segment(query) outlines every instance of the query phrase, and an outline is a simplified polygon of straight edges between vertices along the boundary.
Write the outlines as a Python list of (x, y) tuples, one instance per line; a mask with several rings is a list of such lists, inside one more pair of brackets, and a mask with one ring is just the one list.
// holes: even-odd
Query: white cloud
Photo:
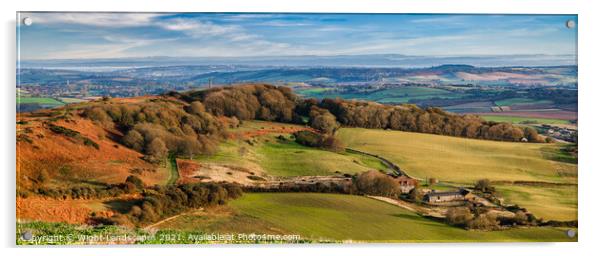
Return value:
[(238, 33), (242, 33), (242, 29), (238, 26), (232, 25), (217, 25), (207, 21), (201, 21), (189, 19), (177, 18), (175, 19), (170, 19), (161, 21), (156, 23), (156, 25), (164, 29), (174, 31), (179, 31), (184, 33), (192, 37), (216, 36), (234, 34)]
[(84, 13), (86, 12), (71, 13), (67, 12), (63, 13), (42, 12), (38, 13), (21, 13), (22, 18), (26, 16), (32, 18), (34, 24), (76, 24), (103, 27), (128, 27), (143, 26), (151, 24), (155, 18), (161, 15), (159, 14), (143, 13)]

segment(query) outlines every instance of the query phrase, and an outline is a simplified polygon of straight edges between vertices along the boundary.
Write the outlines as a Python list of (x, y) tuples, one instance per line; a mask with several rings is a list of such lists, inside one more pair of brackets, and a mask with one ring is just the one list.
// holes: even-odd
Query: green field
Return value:
[(551, 104), (552, 102), (553, 101), (545, 100), (537, 100), (526, 98), (508, 98), (510, 99), (498, 100), (500, 101), (495, 101), (495, 104), (499, 106), (503, 106), (522, 105), (526, 105), (547, 104)]
[[(211, 156), (202, 156), (195, 159), (203, 163), (227, 164), (246, 168), (252, 170), (261, 170), (266, 173), (273, 176), (334, 175), (337, 172), (350, 174), (372, 170), (387, 170), (387, 166), (378, 159), (360, 154), (345, 152), (340, 153), (304, 146), (296, 143), (290, 134), (282, 133), (268, 133), (248, 139), (230, 139), (220, 144), (217, 153)], [(282, 128), (301, 127), (296, 125), (259, 121), (245, 121), (241, 126), (230, 130), (234, 133), (251, 133), (268, 129), (278, 130)], [(277, 139), (281, 134), (285, 139)]]
[(578, 201), (577, 190), (577, 186), (549, 186), (543, 187), (539, 186), (499, 185), (495, 185), (496, 189), (502, 196), (507, 204), (517, 204), (522, 207), (526, 208), (537, 217), (547, 220), (557, 220), (566, 221), (578, 219), (577, 212)]
[(64, 105), (64, 103), (53, 98), (45, 97), (17, 97), (17, 104), (30, 104), (51, 105), (55, 105), (57, 106)]
[(468, 231), (424, 218), (399, 207), (365, 197), (347, 195), (308, 193), (247, 193), (240, 199), (230, 202), (230, 206), (240, 213), (260, 220), (261, 226), (270, 223), (278, 230), (284, 230), (314, 240), (348, 240), (378, 242), (393, 241), (416, 242), (449, 242), (486, 241), (570, 241), (561, 229), (545, 228), (518, 229), (490, 232)]
[(512, 123), (517, 124), (525, 123), (544, 124), (569, 124), (571, 123), (567, 120), (558, 119), (542, 118), (519, 117), (517, 116), (507, 116), (487, 115), (481, 115), (482, 118), (487, 121), (504, 122)]
[(503, 142), (462, 138), (427, 134), (355, 128), (343, 128), (338, 131), (337, 136), (344, 141), (351, 148), (380, 155), (395, 163), (412, 176), (419, 178), (433, 177), (443, 181), (467, 184), (471, 184), (480, 179), (487, 178), (491, 180), (524, 181), (569, 182), (575, 183), (577, 178), (577, 165), (569, 163), (551, 160), (544, 157), (544, 151), (559, 150), (560, 145)]
[[(209, 234), (279, 234), (300, 235), (302, 240), (340, 242), (510, 242), (577, 241), (577, 238), (568, 238), (563, 228), (522, 228), (499, 231), (469, 231), (421, 217), (402, 208), (366, 197), (335, 194), (305, 193), (247, 193), (241, 198), (230, 202), (228, 206), (187, 213), (165, 222), (159, 225), (160, 231), (149, 240), (135, 242), (156, 244), (165, 243), (207, 243), (207, 241), (195, 241), (189, 239), (190, 235)], [(33, 241), (27, 241), (20, 239), (23, 232), (28, 231), (37, 236), (63, 236), (72, 235), (74, 240), (43, 241), (39, 244), (84, 244), (81, 235), (127, 235), (133, 237), (140, 235), (148, 235), (147, 231), (113, 226), (90, 227), (60, 223), (32, 222), (30, 223), (17, 223), (16, 235), (18, 244), (38, 244)]]
[(245, 142), (240, 140), (231, 140), (221, 144), (219, 150), (214, 156), (196, 158), (201, 162), (233, 165), (253, 169), (260, 168), (268, 174), (275, 176), (294, 176), (317, 175), (332, 175), (336, 172), (352, 174), (369, 170), (385, 170), (388, 168), (378, 160), (374, 158), (358, 154), (344, 152), (339, 153), (303, 146), (296, 143), (290, 139), (286, 141), (281, 141), (275, 138), (278, 135), (264, 135), (255, 139), (255, 143), (252, 146)]

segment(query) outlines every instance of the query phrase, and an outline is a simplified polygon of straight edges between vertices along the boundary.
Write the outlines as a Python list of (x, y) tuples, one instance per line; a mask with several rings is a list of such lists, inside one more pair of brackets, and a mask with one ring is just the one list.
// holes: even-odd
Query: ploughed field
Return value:
[(566, 236), (564, 230), (559, 228), (533, 228), (483, 232), (466, 230), (424, 218), (402, 208), (362, 196), (312, 193), (247, 193), (241, 198), (228, 203), (228, 210), (222, 210), (216, 215), (208, 216), (202, 213), (191, 213), (171, 220), (160, 225), (160, 229), (176, 229), (186, 231), (211, 232), (248, 232), (272, 234), (287, 234), (300, 235), (302, 239), (317, 241), (324, 240), (328, 241), (401, 242), (438, 242), (497, 241), (575, 241)]

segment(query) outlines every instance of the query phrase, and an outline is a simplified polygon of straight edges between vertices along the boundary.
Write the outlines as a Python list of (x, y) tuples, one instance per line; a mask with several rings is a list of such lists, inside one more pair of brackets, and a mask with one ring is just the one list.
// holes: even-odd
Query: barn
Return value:
[(433, 192), (427, 193), (424, 197), (423, 201), (433, 204), (439, 203), (443, 203), (457, 201), (461, 201), (465, 200), (466, 195), (470, 192), (462, 188), (460, 190), (454, 191)]

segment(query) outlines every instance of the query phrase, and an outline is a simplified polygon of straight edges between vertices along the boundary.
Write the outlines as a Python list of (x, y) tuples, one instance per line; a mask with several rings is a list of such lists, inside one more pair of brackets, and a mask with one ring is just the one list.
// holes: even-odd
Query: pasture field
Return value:
[(547, 220), (552, 220), (569, 221), (578, 219), (578, 207), (577, 185), (571, 186), (538, 186), (534, 185), (530, 186), (516, 185), (495, 185), (496, 191), (500, 193), (504, 199), (504, 202), (510, 204), (517, 204), (531, 212), (537, 217)]
[(257, 219), (264, 223), (270, 223), (275, 226), (277, 230), (285, 230), (293, 234), (299, 234), (304, 238), (315, 240), (321, 239), (343, 241), (348, 240), (374, 242), (398, 241), (409, 242), (449, 242), (488, 241), (569, 241), (562, 229), (544, 228), (517, 229), (487, 232), (469, 231), (451, 226), (421, 217), (402, 208), (369, 198), (359, 196), (332, 194), (304, 193), (247, 193), (241, 198), (228, 204), (240, 213)]
[(17, 104), (30, 104), (51, 105), (55, 105), (57, 106), (64, 105), (64, 103), (53, 98), (45, 97), (17, 97)]
[[(188, 235), (213, 234), (278, 234), (300, 235), (302, 240), (316, 242), (320, 241), (341, 242), (511, 242), (576, 241), (578, 238), (568, 238), (565, 234), (565, 229), (548, 227), (522, 228), (499, 231), (469, 231), (424, 218), (402, 208), (376, 200), (360, 196), (313, 193), (246, 193), (242, 198), (229, 202), (229, 206), (222, 206), (186, 213), (155, 226), (160, 229), (155, 236), (150, 236), (151, 240), (131, 240), (125, 243), (206, 243), (210, 241), (198, 241), (190, 240)], [(101, 242), (79, 240), (85, 235), (122, 235), (126, 234), (132, 238), (142, 235), (148, 235), (147, 231), (114, 226), (93, 227), (73, 224), (42, 222), (17, 223), (16, 234), (17, 244), (38, 244), (33, 241), (22, 240), (21, 236), (24, 231), (29, 231), (38, 236), (72, 235), (74, 240), (41, 241), (39, 244), (81, 244)], [(171, 234), (168, 240), (162, 240), (163, 234)]]
[(276, 139), (276, 134), (257, 136), (252, 146), (241, 140), (230, 140), (221, 144), (217, 153), (212, 156), (204, 156), (196, 159), (202, 163), (227, 164), (246, 168), (252, 170), (260, 170), (265, 173), (274, 176), (294, 176), (317, 175), (334, 175), (337, 171), (341, 173), (348, 173), (352, 174), (369, 170), (385, 170), (388, 168), (378, 160), (370, 157), (359, 154), (345, 152), (339, 153), (299, 145), (290, 138), (285, 141)]
[[(202, 163), (227, 164), (246, 168), (250, 170), (262, 172), (274, 176), (333, 175), (337, 172), (350, 174), (372, 170), (387, 170), (386, 166), (378, 159), (355, 153), (343, 152), (339, 153), (305, 146), (296, 143), (286, 131), (280, 128), (301, 127), (287, 124), (255, 121), (245, 121), (242, 126), (230, 131), (239, 135), (220, 144), (218, 152), (212, 156), (202, 156), (195, 159)], [(281, 134), (285, 139), (277, 139)]]
[(544, 118), (534, 118), (515, 116), (510, 116), (490, 115), (481, 115), (482, 118), (487, 121), (504, 122), (516, 124), (519, 124), (527, 122), (535, 124), (569, 124), (571, 123), (567, 120), (558, 119)]
[(565, 182), (576, 183), (577, 177), (577, 165), (563, 161), (557, 161), (544, 157), (544, 152), (549, 155), (550, 150), (560, 150), (560, 145), (552, 144), (514, 143), (471, 139), (438, 135), (370, 129), (354, 128), (344, 128), (337, 131), (337, 136), (351, 148), (377, 154), (390, 160), (398, 165), (411, 176), (421, 179), (433, 177), (443, 181), (465, 184), (473, 184), (476, 180), (487, 178), (491, 180), (512, 181), (528, 181)]

